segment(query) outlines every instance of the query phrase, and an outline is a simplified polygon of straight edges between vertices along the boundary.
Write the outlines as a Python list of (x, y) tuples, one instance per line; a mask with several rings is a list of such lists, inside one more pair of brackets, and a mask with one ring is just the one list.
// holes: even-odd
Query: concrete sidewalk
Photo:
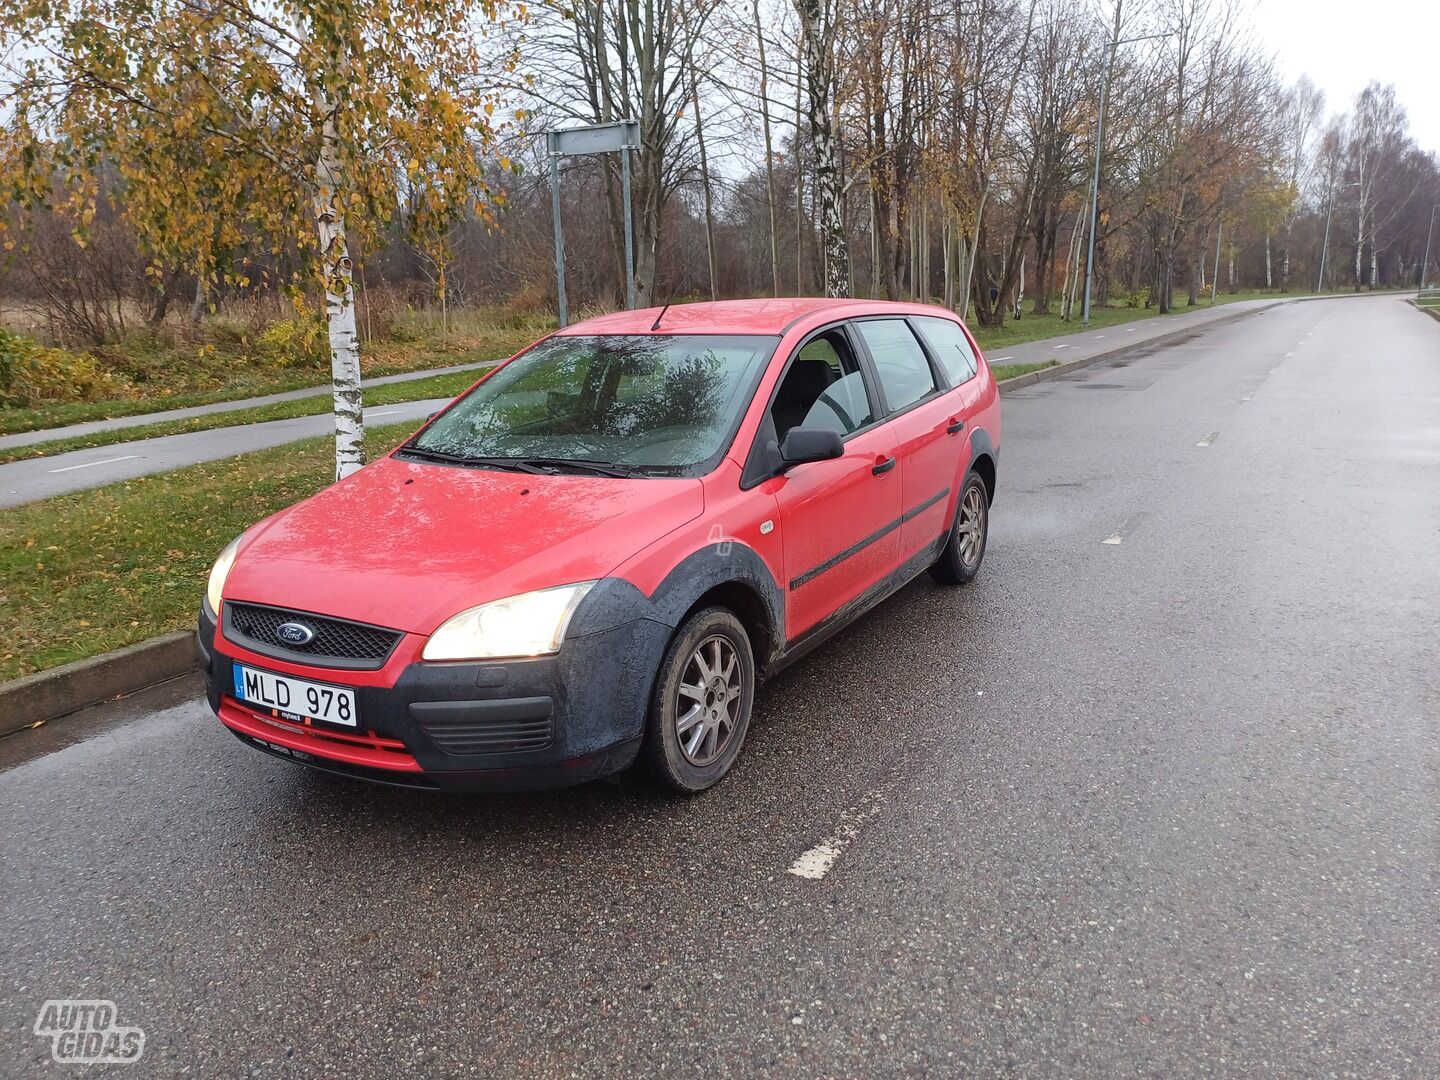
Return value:
[[(84, 436), (106, 431), (147, 425), (252, 408), (277, 403), (331, 395), (332, 386), (326, 385), (235, 400), (121, 417), (0, 436), (0, 451), (49, 441)], [(464, 371), (475, 371), (492, 366), (498, 361), (485, 361), (371, 378), (362, 380), (362, 389), (405, 382)]]

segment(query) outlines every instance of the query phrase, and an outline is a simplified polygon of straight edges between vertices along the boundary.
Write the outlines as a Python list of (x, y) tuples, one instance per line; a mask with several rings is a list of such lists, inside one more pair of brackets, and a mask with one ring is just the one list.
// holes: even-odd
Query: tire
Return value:
[(755, 669), (750, 639), (742, 624), (729, 610), (713, 606), (696, 613), (678, 629), (661, 662), (647, 716), (645, 737), (640, 756), (641, 771), (657, 786), (682, 794), (696, 794), (712, 786), (726, 775), (741, 750), (749, 724), (755, 688)]
[(988, 492), (982, 479), (973, 472), (968, 474), (957, 504), (957, 511), (944, 547), (938, 559), (930, 568), (931, 577), (944, 584), (959, 585), (968, 583), (976, 576), (983, 560), (988, 536), (988, 519), (989, 503)]

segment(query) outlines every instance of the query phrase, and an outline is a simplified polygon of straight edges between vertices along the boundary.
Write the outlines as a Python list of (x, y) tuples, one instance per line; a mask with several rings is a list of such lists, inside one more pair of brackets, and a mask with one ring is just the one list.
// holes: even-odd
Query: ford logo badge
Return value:
[(303, 623), (291, 621), (280, 624), (277, 629), (277, 636), (286, 644), (296, 646), (304, 646), (312, 642), (316, 636), (313, 628)]

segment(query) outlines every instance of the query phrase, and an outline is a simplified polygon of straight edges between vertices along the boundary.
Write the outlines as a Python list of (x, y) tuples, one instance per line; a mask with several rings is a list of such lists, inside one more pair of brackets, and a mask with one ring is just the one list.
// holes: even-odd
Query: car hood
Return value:
[(626, 559), (703, 512), (701, 481), (688, 478), (615, 478), (580, 475), (536, 475), (446, 466), (385, 458), (258, 525), (248, 533), (224, 587), (225, 599), (269, 604), (427, 634), (456, 612), (491, 600), (549, 586), (601, 578)]

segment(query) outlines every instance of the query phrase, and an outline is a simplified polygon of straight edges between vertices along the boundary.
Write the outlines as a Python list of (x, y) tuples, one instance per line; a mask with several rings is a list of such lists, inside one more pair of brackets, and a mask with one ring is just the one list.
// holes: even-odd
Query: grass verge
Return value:
[[(192, 624), (210, 565), (221, 546), (254, 522), (321, 489), (333, 477), (333, 439), (319, 438), (8, 509), (0, 517), (0, 681), (132, 644)], [(414, 428), (410, 423), (375, 428), (366, 435), (373, 455), (389, 451)]]
[(1048, 368), (1057, 366), (1059, 361), (1053, 359), (1040, 363), (1008, 364), (991, 365), (992, 375), (998, 382)]
[[(330, 396), (321, 396), (179, 420), (123, 428), (71, 438), (46, 441), (8, 450), (0, 450), (0, 464), (142, 439), (327, 413), (331, 411), (332, 403)], [(368, 388), (363, 392), (366, 407), (403, 403), (431, 398), (454, 397), (474, 383), (484, 372), (472, 370)]]
[[(25, 408), (0, 408), (0, 435), (234, 400), (326, 385), (330, 376), (328, 357), (311, 342), (308, 346), (269, 340), (274, 330), (295, 326), (293, 319), (272, 325), (268, 330), (254, 331), (236, 321), (216, 316), (194, 329), (195, 341), (180, 340), (172, 333), (135, 332), (119, 344), (94, 348), (105, 369), (128, 380), (134, 388), (131, 396), (95, 401), (48, 402)], [(424, 312), (393, 320), (383, 335), (361, 345), (362, 374), (366, 378), (491, 360), (508, 356), (554, 329), (554, 317), (481, 309), (456, 314), (444, 332)]]

